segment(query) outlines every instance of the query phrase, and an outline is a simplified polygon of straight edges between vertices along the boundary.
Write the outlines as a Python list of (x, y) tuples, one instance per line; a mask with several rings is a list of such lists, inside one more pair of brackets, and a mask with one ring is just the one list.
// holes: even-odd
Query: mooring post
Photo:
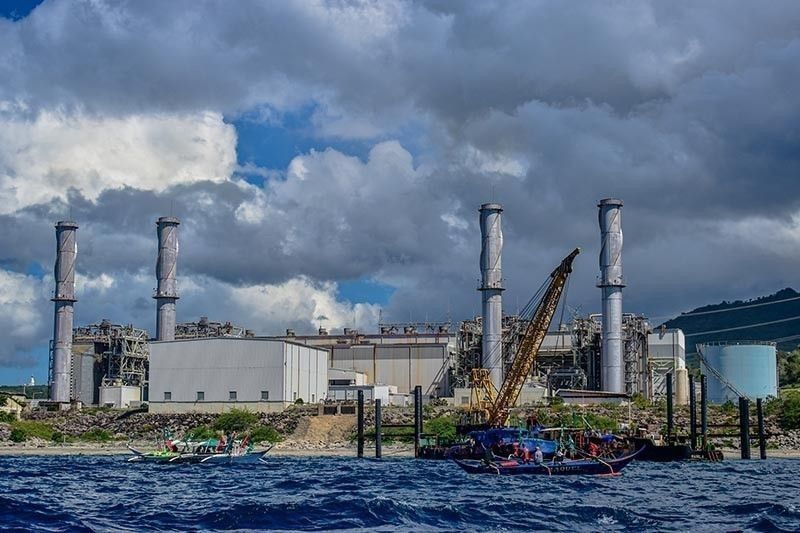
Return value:
[(666, 374), (666, 376), (667, 416), (667, 444), (672, 445), (673, 427), (673, 382), (672, 378), (673, 376), (671, 372)]
[(375, 399), (375, 453), (376, 458), (382, 458), (382, 434), (381, 423), (382, 425), (381, 416), (382, 418), (381, 400), (379, 399)]
[(415, 456), (415, 458), (418, 458), (420, 454), (420, 442), (422, 431), (422, 386), (417, 385), (414, 390), (414, 398), (415, 406), (414, 413), (415, 417), (414, 426)]
[(767, 457), (766, 452), (766, 443), (765, 428), (763, 406), (763, 398), (757, 398), (756, 403), (758, 423), (758, 432), (759, 444), (760, 460), (766, 460)]
[(364, 390), (358, 390), (357, 395), (357, 457), (362, 459), (364, 451)]
[(689, 406), (690, 426), (689, 430), (691, 447), (693, 451), (697, 449), (697, 436), (696, 427), (697, 423), (696, 416), (696, 401), (694, 377), (695, 376), (689, 375)]
[(707, 420), (708, 403), (707, 402), (707, 382), (706, 375), (700, 375), (701, 392), (701, 424), (702, 446), (703, 451), (707, 450), (708, 441)]
[(740, 411), (740, 423), (741, 445), (741, 459), (751, 459), (750, 448), (750, 441), (749, 400), (747, 397), (739, 397)]

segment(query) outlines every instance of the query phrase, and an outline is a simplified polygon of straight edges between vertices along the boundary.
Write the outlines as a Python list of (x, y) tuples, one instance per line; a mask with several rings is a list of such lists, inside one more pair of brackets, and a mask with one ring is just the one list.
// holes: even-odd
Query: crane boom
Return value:
[(527, 378), (531, 371), (537, 355), (555, 313), (566, 282), (572, 270), (572, 262), (580, 252), (580, 248), (575, 248), (550, 275), (551, 280), (534, 313), (526, 329), (509, 371), (488, 413), (488, 423), (490, 427), (503, 425), (508, 415), (508, 409), (515, 404)]

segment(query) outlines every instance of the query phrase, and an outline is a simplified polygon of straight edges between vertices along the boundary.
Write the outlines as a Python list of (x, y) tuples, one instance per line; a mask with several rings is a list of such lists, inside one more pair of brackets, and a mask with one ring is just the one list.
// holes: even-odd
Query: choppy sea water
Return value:
[(270, 456), (268, 465), (173, 465), (129, 464), (121, 457), (70, 457), (0, 457), (0, 530), (134, 530), (306, 530), (367, 529), (388, 531), (453, 530), (545, 530), (592, 531), (603, 530), (800, 531), (800, 460), (732, 461), (721, 463), (633, 463), (617, 478), (575, 477), (500, 477), (464, 474), (454, 463), (407, 459), (299, 458)]

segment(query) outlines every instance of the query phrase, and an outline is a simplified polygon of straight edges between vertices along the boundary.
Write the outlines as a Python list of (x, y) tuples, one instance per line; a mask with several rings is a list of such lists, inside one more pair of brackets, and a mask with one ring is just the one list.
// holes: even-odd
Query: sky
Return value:
[(478, 207), (489, 201), (503, 204), (505, 311), (522, 307), (564, 255), (581, 246), (567, 296), (570, 314), (599, 311), (597, 201), (610, 196), (623, 199), (625, 310), (662, 319), (707, 303), (759, 296), (800, 282), (800, 2), (484, 1), (277, 2), (48, 0), (0, 4), (0, 325), (0, 384), (45, 379), (52, 318), (54, 222), (71, 218), (78, 222), (76, 326), (109, 320), (154, 330), (155, 219), (170, 214), (180, 218), (178, 321), (231, 321), (262, 334), (353, 327), (372, 332), (379, 321), (463, 320), (480, 312)]

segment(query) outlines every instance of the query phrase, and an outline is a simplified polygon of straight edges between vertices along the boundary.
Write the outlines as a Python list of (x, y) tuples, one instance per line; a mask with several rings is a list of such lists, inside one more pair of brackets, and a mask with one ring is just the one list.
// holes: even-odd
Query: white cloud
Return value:
[[(344, 302), (336, 299), (337, 284), (330, 282), (320, 283), (305, 277), (298, 277), (276, 285), (259, 285), (231, 288), (232, 302), (245, 313), (250, 323), (260, 331), (271, 330), (276, 334), (278, 328), (300, 324), (306, 332), (320, 324), (329, 329), (348, 327), (356, 327), (365, 330), (374, 330), (378, 322), (380, 305)], [(328, 317), (323, 320), (316, 320), (320, 316)]]
[(209, 112), (180, 115), (129, 115), (121, 118), (88, 116), (80, 113), (40, 112), (32, 119), (22, 116), (0, 116), (0, 213), (10, 213), (33, 204), (47, 202), (55, 198), (65, 200), (69, 189), (77, 189), (86, 199), (95, 200), (104, 190), (128, 187), (161, 192), (176, 184), (208, 180), (221, 181), (228, 179), (235, 167), (236, 134), (232, 126), (225, 124), (220, 114)]
[(0, 329), (3, 333), (3, 341), (0, 345), (0, 365), (15, 362), (17, 350), (28, 348), (38, 342), (48, 327), (52, 327), (52, 322), (47, 320), (45, 313), (48, 297), (45, 285), (41, 279), (0, 269)]

